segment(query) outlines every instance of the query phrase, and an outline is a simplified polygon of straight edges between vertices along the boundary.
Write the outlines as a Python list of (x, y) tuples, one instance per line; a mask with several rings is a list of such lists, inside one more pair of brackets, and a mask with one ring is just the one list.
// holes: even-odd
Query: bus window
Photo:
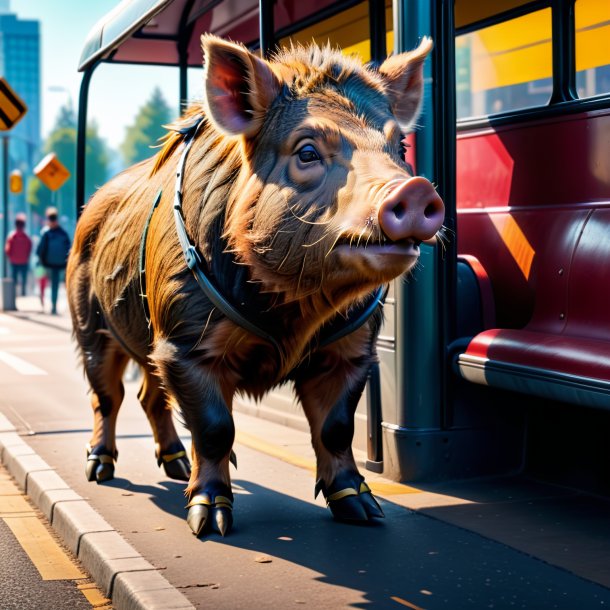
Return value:
[[(338, 47), (346, 54), (356, 54), (364, 62), (370, 61), (370, 51), (368, 3), (362, 2), (336, 15), (304, 29), (289, 37), (279, 40), (280, 46), (288, 46), (292, 43), (309, 44), (313, 39), (319, 45), (323, 45), (329, 42), (334, 47)], [(385, 4), (386, 8), (386, 47), (389, 54), (393, 48), (393, 37), (392, 4), (391, 0), (386, 0)]]
[(551, 9), (546, 8), (456, 37), (456, 61), (457, 119), (485, 115), (547, 104), (552, 92), (552, 32)]
[(579, 97), (587, 97), (610, 92), (610, 3), (606, 0), (576, 0), (575, 7), (576, 47), (576, 84)]

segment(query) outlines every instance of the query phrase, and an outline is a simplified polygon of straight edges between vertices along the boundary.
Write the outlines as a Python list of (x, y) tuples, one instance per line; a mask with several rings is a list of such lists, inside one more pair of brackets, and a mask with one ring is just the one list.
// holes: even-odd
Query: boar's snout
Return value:
[(444, 203), (430, 182), (421, 176), (417, 176), (406, 180), (388, 194), (382, 202), (378, 211), (378, 221), (381, 229), (387, 238), (393, 241), (408, 239), (423, 241), (433, 238), (441, 227), (444, 219)]

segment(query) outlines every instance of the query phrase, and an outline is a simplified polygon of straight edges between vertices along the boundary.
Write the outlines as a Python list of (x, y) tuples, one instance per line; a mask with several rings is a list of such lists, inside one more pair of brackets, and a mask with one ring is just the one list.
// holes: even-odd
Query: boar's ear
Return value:
[(424, 37), (418, 47), (412, 51), (389, 57), (383, 63), (379, 69), (380, 74), (385, 78), (388, 88), (387, 94), (394, 114), (405, 131), (413, 124), (419, 113), (423, 92), (423, 63), (433, 46), (432, 39)]
[(240, 45), (228, 42), (214, 36), (204, 35), (201, 40), (204, 57), (204, 93), (207, 115), (219, 130), (228, 135), (240, 135), (253, 136), (261, 128), (266, 111), (280, 90), (279, 82), (267, 62), (257, 57)]

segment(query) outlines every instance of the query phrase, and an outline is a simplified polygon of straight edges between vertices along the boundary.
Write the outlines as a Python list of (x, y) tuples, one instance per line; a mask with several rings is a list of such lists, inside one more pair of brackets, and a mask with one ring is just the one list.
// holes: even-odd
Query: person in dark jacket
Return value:
[(71, 245), (70, 239), (67, 233), (59, 224), (58, 217), (58, 213), (56, 208), (48, 208), (46, 214), (47, 226), (43, 229), (40, 242), (37, 248), (37, 255), (41, 263), (45, 268), (51, 280), (51, 296), (52, 314), (57, 314), (57, 305), (59, 286), (63, 273), (66, 267), (68, 255)]
[(5, 253), (11, 265), (12, 275), (16, 294), (18, 279), (21, 278), (21, 285), (22, 295), (26, 296), (26, 288), (29, 265), (29, 261), (32, 248), (32, 242), (25, 230), (26, 222), (26, 218), (24, 214), (17, 214), (15, 218), (15, 230), (8, 235), (5, 245)]

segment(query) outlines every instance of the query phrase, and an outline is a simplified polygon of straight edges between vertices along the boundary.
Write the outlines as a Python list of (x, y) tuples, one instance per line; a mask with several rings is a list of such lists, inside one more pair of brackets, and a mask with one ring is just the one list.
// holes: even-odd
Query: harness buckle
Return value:
[(194, 245), (190, 244), (184, 251), (184, 254), (187, 266), (192, 271), (196, 266), (202, 262), (201, 258)]

